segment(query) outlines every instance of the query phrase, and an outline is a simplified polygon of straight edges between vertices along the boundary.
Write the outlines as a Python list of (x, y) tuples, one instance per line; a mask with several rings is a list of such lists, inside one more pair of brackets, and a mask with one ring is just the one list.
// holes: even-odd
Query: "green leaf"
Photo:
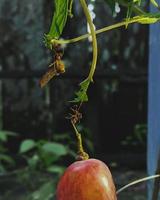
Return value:
[(140, 7), (142, 0), (133, 0), (133, 3), (138, 4)]
[(5, 142), (7, 141), (7, 136), (5, 132), (4, 131), (0, 131), (0, 141)]
[(88, 79), (84, 80), (84, 81), (80, 83), (80, 90), (79, 91), (74, 94), (76, 94), (76, 98), (73, 100), (69, 102), (72, 102), (76, 103), (81, 102), (87, 102), (88, 100), (87, 92), (90, 82), (90, 81), (91, 80)]
[(39, 156), (36, 154), (35, 153), (32, 157), (27, 159), (27, 162), (29, 166), (33, 169), (35, 169), (37, 166), (40, 160)]
[(36, 145), (35, 141), (31, 139), (27, 139), (23, 141), (20, 146), (20, 153), (24, 153), (29, 151), (35, 147)]
[(45, 168), (49, 167), (50, 166), (54, 163), (55, 163), (59, 160), (61, 156), (55, 155), (55, 152), (54, 154), (49, 151), (50, 152), (42, 150), (41, 153), (41, 160), (45, 166)]
[(11, 165), (15, 165), (15, 161), (9, 156), (5, 154), (0, 154), (0, 160), (5, 162)]
[(154, 0), (150, 0), (153, 5), (158, 8), (159, 7), (158, 3)]
[(49, 37), (58, 39), (62, 33), (63, 30), (66, 23), (68, 14), (69, 0), (57, 0), (53, 1), (55, 2), (55, 11), (53, 17), (52, 22), (49, 33), (48, 34)]
[(1, 130), (0, 133), (0, 141), (5, 142), (7, 141), (9, 135), (10, 136), (16, 136), (19, 134), (9, 131)]
[(49, 142), (45, 144), (42, 146), (42, 148), (43, 150), (49, 153), (53, 153), (53, 154), (58, 156), (62, 156), (67, 154), (67, 149), (61, 144), (54, 142)]
[(53, 165), (47, 168), (47, 170), (48, 172), (60, 174), (60, 175), (63, 174), (63, 173), (65, 169), (65, 167), (56, 165)]
[(137, 22), (141, 24), (151, 24), (155, 23), (160, 20), (159, 18), (152, 16), (148, 15), (145, 15), (141, 16), (137, 16), (132, 19), (137, 19)]
[(4, 131), (6, 130), (2, 131), (8, 136), (13, 136), (14, 137), (18, 136), (18, 133), (17, 133), (10, 131)]
[(50, 181), (50, 182), (45, 183), (39, 188), (40, 189), (34, 192), (33, 193), (29, 199), (32, 200), (48, 200), (52, 198), (53, 198), (53, 196), (55, 192), (55, 186), (54, 182)]

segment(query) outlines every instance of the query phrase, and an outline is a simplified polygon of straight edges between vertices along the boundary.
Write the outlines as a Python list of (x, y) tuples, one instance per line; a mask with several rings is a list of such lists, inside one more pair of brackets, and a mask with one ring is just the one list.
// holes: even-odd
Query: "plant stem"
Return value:
[(70, 0), (70, 3), (68, 12), (70, 17), (72, 18), (73, 16), (72, 12), (73, 0)]
[[(131, 18), (133, 19), (128, 20), (127, 22), (125, 21), (120, 22), (109, 26), (107, 26), (96, 31), (95, 30), (95, 34), (98, 34), (109, 31), (110, 30), (111, 30), (124, 26), (126, 26), (126, 24), (130, 24), (135, 23), (139, 21), (139, 19)], [(64, 44), (73, 43), (86, 39), (90, 36), (92, 35), (89, 33), (87, 34), (81, 35), (81, 36), (66, 40), (59, 40), (53, 39), (52, 38), (51, 43)]]
[(77, 139), (78, 151), (78, 156), (77, 160), (87, 160), (89, 158), (88, 154), (84, 151), (82, 143), (82, 139), (81, 135), (78, 131), (74, 123), (71, 121), (71, 123), (73, 127), (76, 134)]
[(147, 181), (152, 179), (159, 178), (160, 178), (160, 174), (156, 174), (158, 175), (154, 175), (150, 176), (140, 179), (134, 181), (124, 186), (118, 190), (117, 191), (116, 193), (119, 194), (120, 193), (129, 187), (130, 187), (136, 184)]
[(150, 1), (154, 7), (155, 7), (159, 10), (160, 10), (160, 6), (158, 4), (155, 0), (150, 0)]
[(88, 77), (89, 80), (92, 81), (93, 81), (93, 76), (96, 68), (97, 58), (98, 51), (97, 46), (97, 41), (96, 37), (95, 28), (91, 18), (90, 12), (89, 11), (85, 0), (80, 0), (80, 2), (82, 6), (84, 13), (86, 17), (87, 21), (88, 22), (91, 33), (92, 38), (93, 54), (92, 64), (90, 70)]

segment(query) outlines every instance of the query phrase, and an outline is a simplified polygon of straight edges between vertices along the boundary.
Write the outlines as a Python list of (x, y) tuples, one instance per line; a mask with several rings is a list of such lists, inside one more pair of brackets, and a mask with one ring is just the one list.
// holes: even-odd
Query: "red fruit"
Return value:
[(75, 162), (68, 167), (58, 183), (57, 192), (56, 197), (57, 195), (57, 200), (117, 200), (115, 188), (113, 181), (112, 176), (108, 168), (102, 161), (95, 159), (87, 159), (89, 160), (77, 161)]

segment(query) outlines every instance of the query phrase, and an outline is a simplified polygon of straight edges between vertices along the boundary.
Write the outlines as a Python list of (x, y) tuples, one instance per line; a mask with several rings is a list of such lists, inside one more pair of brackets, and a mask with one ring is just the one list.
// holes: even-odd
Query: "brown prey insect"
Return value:
[(72, 123), (75, 124), (80, 122), (80, 119), (82, 119), (82, 113), (79, 112), (79, 108), (81, 108), (77, 106), (79, 105), (75, 105), (69, 109), (73, 112), (68, 114), (70, 115), (67, 117), (66, 118), (71, 120)]
[(65, 66), (62, 60), (61, 60), (63, 55), (60, 49), (59, 45), (55, 46), (54, 47), (55, 54), (54, 58), (54, 62), (50, 64), (48, 69), (44, 75), (42, 77), (39, 82), (41, 88), (45, 86), (52, 78), (61, 74), (65, 72)]

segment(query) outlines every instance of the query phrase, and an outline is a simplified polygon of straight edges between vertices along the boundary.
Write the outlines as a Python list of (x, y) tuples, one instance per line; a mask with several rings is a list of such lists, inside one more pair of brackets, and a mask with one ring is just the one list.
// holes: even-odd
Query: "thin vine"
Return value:
[[(126, 26), (126, 24), (140, 23), (141, 24), (150, 24), (155, 23), (159, 21), (160, 21), (160, 13), (156, 13), (158, 14), (152, 15), (152, 17), (148, 17), (147, 15), (139, 16), (134, 17), (132, 18), (128, 21), (125, 20), (121, 22), (111, 25), (105, 27), (95, 31), (96, 34), (98, 34), (113, 30), (117, 28), (119, 28), (125, 26)], [(86, 39), (92, 35), (89, 33), (87, 34), (85, 34), (78, 37), (73, 38), (66, 40), (62, 40), (52, 39), (51, 42), (53, 45), (54, 43), (61, 44), (66, 44), (78, 42), (83, 40)]]
[(89, 81), (93, 82), (91, 81), (93, 81), (93, 76), (96, 68), (97, 60), (98, 49), (97, 48), (97, 40), (95, 30), (94, 25), (91, 18), (90, 13), (89, 11), (85, 0), (80, 0), (81, 4), (83, 9), (88, 23), (90, 28), (91, 34), (90, 34), (92, 38), (93, 50), (93, 56), (92, 63), (88, 77)]
[(71, 19), (73, 16), (72, 10), (73, 6), (73, 0), (70, 0), (69, 11), (68, 9), (68, 14), (70, 17)]

